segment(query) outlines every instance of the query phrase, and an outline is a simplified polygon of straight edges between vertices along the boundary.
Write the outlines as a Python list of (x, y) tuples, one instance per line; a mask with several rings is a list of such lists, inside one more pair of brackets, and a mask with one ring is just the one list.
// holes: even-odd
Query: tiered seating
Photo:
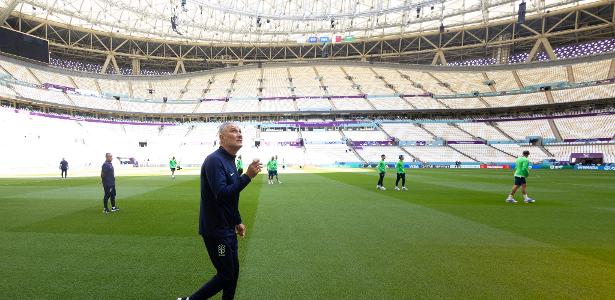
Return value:
[(164, 103), (160, 102), (138, 101), (121, 101), (120, 104), (123, 111), (132, 112), (158, 113), (162, 113), (162, 108)]
[(440, 162), (447, 162), (452, 163), (456, 161), (467, 162), (476, 162), (473, 160), (463, 155), (449, 147), (437, 147), (415, 146), (411, 146), (407, 147), (404, 147), (404, 149), (414, 156), (418, 158), (420, 161), (429, 163)]
[(483, 99), (493, 107), (501, 107), (522, 106), (526, 106), (546, 104), (548, 103), (546, 96), (544, 92), (537, 92), (535, 93), (524, 94), (510, 95), (497, 96), (489, 97), (483, 97)]
[(569, 89), (551, 91), (552, 95), (555, 102), (568, 102), (590, 100), (596, 99), (611, 98), (615, 97), (615, 84), (610, 84), (606, 85), (602, 85), (586, 87)]
[(96, 80), (93, 78), (77, 76), (71, 76), (72, 79), (75, 83), (78, 89), (83, 90), (89, 91), (93, 93), (99, 94), (99, 89)]
[(222, 112), (222, 110), (226, 102), (222, 101), (204, 101), (199, 104), (196, 112), (199, 113), (218, 113)]
[(24, 98), (31, 99), (43, 102), (54, 103), (65, 105), (73, 105), (69, 100), (64, 93), (56, 91), (34, 88), (26, 86), (15, 84), (13, 86), (18, 95)]
[(482, 162), (488, 163), (509, 162), (514, 162), (516, 158), (510, 155), (508, 155), (494, 148), (484, 144), (452, 144), (448, 145), (454, 148), (468, 156), (476, 159)]
[(405, 101), (399, 97), (379, 97), (377, 98), (368, 98), (368, 99), (376, 109), (381, 110), (409, 110), (414, 109)]
[[(133, 80), (130, 82), (132, 94), (131, 97), (138, 99), (158, 100), (162, 100), (162, 97), (155, 94), (153, 90), (149, 81), (143, 80)], [(177, 99), (175, 98), (169, 97), (169, 99)], [(152, 91), (152, 93), (149, 92), (150, 88)]]
[(547, 120), (526, 120), (522, 121), (512, 121), (498, 122), (496, 125), (503, 131), (516, 140), (522, 140), (529, 136), (540, 136), (544, 138), (549, 138), (553, 139), (555, 138), (554, 134), (551, 129)]
[(80, 107), (84, 107), (112, 111), (119, 111), (120, 109), (118, 106), (118, 101), (114, 99), (90, 96), (81, 95), (75, 94), (69, 94), (69, 96), (76, 106)]
[[(226, 97), (227, 93), (226, 90), (221, 91), (217, 91), (215, 96), (209, 92), (205, 93), (205, 91), (209, 85), (208, 81), (212, 80), (212, 76), (201, 76), (189, 79), (185, 86), (185, 93), (180, 93), (180, 100), (197, 100), (202, 99), (207, 97), (212, 98), (221, 98)], [(227, 81), (227, 87), (231, 85)]]
[(261, 103), (260, 111), (265, 112), (269, 112), (296, 111), (293, 101), (294, 100), (287, 99), (285, 100), (262, 100)]
[[(179, 99), (182, 94), (182, 91), (186, 88), (187, 79), (179, 79), (175, 80), (156, 80), (150, 81), (151, 86), (155, 99), (162, 99), (165, 97), (170, 100), (175, 100)], [(133, 87), (133, 94), (134, 92), (134, 85)]]
[(446, 140), (467, 141), (473, 140), (475, 139), (471, 136), (455, 127), (445, 123), (424, 123), (423, 126), (424, 128), (438, 137), (440, 137)]
[(384, 154), (386, 162), (397, 162), (399, 155), (404, 155), (405, 161), (412, 161), (412, 159), (400, 148), (396, 146), (383, 146), (379, 147), (375, 146), (364, 146), (366, 147), (357, 148), (356, 151), (365, 161), (370, 162), (377, 162), (381, 160), (381, 155)]
[(352, 82), (344, 77), (347, 77), (340, 67), (336, 66), (319, 66), (315, 68), (319, 71), (318, 72), (322, 78), (323, 83), (327, 88), (328, 95), (340, 95), (344, 96), (349, 95), (359, 95), (360, 91), (352, 87)]
[(288, 74), (287, 68), (264, 68), (263, 71), (263, 81), (262, 85), (263, 89), (262, 94), (266, 97), (288, 97), (292, 95), (289, 87)]
[(420, 127), (410, 123), (382, 123), (381, 125), (382, 129), (386, 131), (389, 135), (398, 139), (402, 141), (433, 141), (433, 136)]
[(378, 75), (383, 76), (385, 81), (389, 84), (393, 85), (393, 86), (398, 93), (405, 94), (421, 94), (425, 92), (413, 86), (410, 81), (402, 77), (400, 73), (395, 70), (391, 69), (383, 68), (374, 68), (374, 70)]
[(361, 98), (333, 98), (331, 100), (337, 109), (338, 110), (373, 110), (373, 108), (367, 103), (365, 99)]
[(313, 67), (293, 67), (288, 69), (292, 77), (292, 85), (294, 88), (294, 94), (298, 96), (320, 96), (325, 94), (323, 90), (320, 87), (320, 83), (314, 70)]
[(100, 88), (103, 93), (112, 93), (110, 94), (121, 96), (122, 98), (130, 96), (130, 91), (129, 82), (126, 80), (116, 80), (98, 79), (98, 81)]
[(192, 113), (196, 107), (197, 103), (196, 102), (188, 103), (173, 103), (169, 102), (165, 105), (164, 109), (164, 113)]
[(501, 140), (499, 141), (506, 140), (510, 140), (507, 137), (493, 127), (485, 123), (472, 122), (462, 123), (464, 122), (456, 124), (461, 128), (473, 135), (482, 139), (490, 141)]
[(542, 151), (539, 147), (533, 146), (522, 146), (518, 144), (492, 144), (492, 146), (514, 156), (521, 156), (524, 150), (530, 152), (529, 160), (532, 162), (540, 162), (547, 159), (553, 158)]
[(259, 110), (259, 101), (255, 99), (253, 100), (244, 100), (232, 99), (226, 103), (225, 112), (258, 112)]
[(428, 97), (406, 97), (404, 98), (418, 109), (446, 109), (446, 107), (444, 106), (436, 100), (432, 98)]
[(475, 72), (430, 72), (443, 83), (447, 83), (452, 90), (458, 93), (467, 93), (475, 91), (482, 92), (491, 92), (490, 88), (485, 84), (483, 83), (485, 80), (481, 73)]
[(488, 78), (495, 82), (494, 88), (499, 92), (520, 89), (520, 88), (515, 79), (513, 75), (512, 71), (488, 71), (486, 73)]
[(564, 139), (605, 138), (611, 138), (615, 137), (615, 115), (601, 115), (597, 116), (565, 118), (554, 119), (555, 123)]
[(40, 84), (38, 80), (34, 77), (26, 67), (8, 62), (6, 61), (0, 60), (0, 66), (3, 68), (17, 80), (33, 84)]
[(438, 82), (438, 80), (433, 77), (427, 72), (411, 70), (400, 69), (399, 71), (408, 76), (414, 83), (422, 85), (423, 89), (438, 95), (444, 95), (453, 94), (455, 93)]
[(477, 98), (452, 98), (450, 99), (440, 99), (440, 100), (451, 108), (454, 109), (481, 108), (485, 108), (486, 106)]
[(5, 85), (1, 84), (0, 85), (0, 96), (9, 97), (16, 97), (16, 94), (14, 90)]
[(67, 87), (75, 87), (75, 86), (68, 76), (58, 72), (50, 72), (39, 70), (35, 68), (30, 68), (33, 74), (43, 83), (48, 83), (60, 85)]
[(333, 164), (336, 162), (355, 162), (359, 160), (354, 153), (350, 151), (348, 147), (344, 144), (305, 144), (306, 152), (307, 156), (306, 159), (306, 164), (315, 165), (328, 165)]
[(584, 82), (600, 80), (607, 79), (611, 63), (611, 59), (592, 62), (572, 65), (575, 82), (579, 83)]
[(277, 156), (278, 162), (278, 171), (283, 172), (282, 166), (284, 165), (288, 166), (305, 165), (306, 163), (306, 157), (305, 150), (301, 147), (282, 146), (272, 145), (265, 145), (257, 148), (253, 148), (245, 151), (245, 155), (250, 161), (254, 158), (259, 158), (263, 164), (266, 164), (272, 156)]
[(539, 68), (530, 68), (517, 70), (517, 73), (520, 79), (524, 86), (538, 85), (543, 83), (568, 82), (566, 67), (564, 66), (555, 66), (557, 67)]
[(307, 131), (307, 130), (301, 132), (303, 138), (305, 143), (309, 143), (330, 142), (336, 142), (342, 140), (342, 136), (339, 131), (335, 130), (321, 130)]
[(386, 134), (379, 130), (343, 130), (344, 135), (349, 139), (355, 141), (384, 141), (389, 139)]
[(229, 112), (255, 112), (260, 111), (259, 108), (259, 101), (256, 99), (243, 100), (235, 99), (231, 99), (226, 103), (226, 107), (224, 111)]
[(258, 88), (260, 87), (260, 83), (257, 79), (261, 79), (261, 69), (251, 69), (237, 72), (236, 81), (231, 92), (230, 97), (255, 97), (259, 96)]
[(366, 94), (373, 95), (382, 95), (391, 94), (395, 92), (391, 89), (386, 87), (385, 83), (380, 79), (376, 78), (376, 76), (369, 68), (361, 67), (344, 67), (349, 76), (353, 78), (354, 83), (359, 85), (362, 92)]
[(293, 142), (298, 140), (300, 135), (295, 131), (282, 131), (269, 130), (265, 131), (260, 131), (260, 138), (264, 144), (270, 144), (268, 145), (277, 144), (283, 142)]
[[(231, 82), (235, 74), (234, 72), (216, 73), (213, 78), (213, 83), (209, 87), (209, 91), (205, 94), (205, 98), (223, 98), (227, 97), (229, 93), (228, 91), (231, 86)], [(190, 88), (197, 88), (200, 86), (193, 84), (191, 81)], [(207, 86), (207, 84), (201, 86), (204, 90)], [(185, 96), (181, 99), (191, 99)], [(254, 82), (258, 83), (255, 78), (252, 78)], [(247, 82), (243, 82), (239, 84), (247, 84)], [(256, 87), (253, 91), (256, 92)], [(207, 83), (207, 81), (204, 82)]]
[(611, 144), (588, 144), (586, 145), (577, 145), (555, 146), (546, 146), (546, 149), (553, 154), (556, 160), (561, 161), (569, 161), (571, 153), (603, 153), (605, 163), (615, 163), (615, 145)]
[(297, 107), (299, 111), (322, 111), (333, 110), (333, 108), (330, 103), (328, 99), (297, 99), (296, 101)]

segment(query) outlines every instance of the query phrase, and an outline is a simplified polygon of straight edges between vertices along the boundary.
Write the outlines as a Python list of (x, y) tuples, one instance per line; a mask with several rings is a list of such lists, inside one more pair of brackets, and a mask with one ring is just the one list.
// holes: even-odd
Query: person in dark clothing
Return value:
[(112, 162), (113, 157), (111, 153), (106, 153), (106, 162), (102, 165), (101, 176), (101, 181), (103, 185), (104, 192), (104, 196), (103, 200), (104, 208), (103, 213), (107, 214), (110, 212), (108, 208), (108, 200), (111, 199), (111, 203), (112, 207), (111, 211), (114, 212), (119, 211), (119, 208), (117, 208), (115, 200), (116, 194), (115, 182), (114, 169)]
[(68, 163), (65, 159), (66, 158), (62, 158), (62, 161), (60, 163), (61, 174), (61, 178), (65, 178), (67, 177)]
[(222, 291), (222, 299), (233, 299), (239, 275), (238, 245), (236, 234), (245, 239), (246, 228), (242, 221), (238, 207), (240, 193), (261, 170), (260, 161), (254, 160), (248, 167), (244, 175), (239, 176), (235, 161), (235, 155), (242, 146), (242, 138), (241, 129), (234, 123), (223, 123), (219, 128), (220, 147), (206, 158), (201, 169), (201, 195), (199, 225), (199, 231), (210, 259), (217, 271), (216, 275), (207, 282), (191, 296), (177, 299), (188, 299), (192, 300), (207, 299)]

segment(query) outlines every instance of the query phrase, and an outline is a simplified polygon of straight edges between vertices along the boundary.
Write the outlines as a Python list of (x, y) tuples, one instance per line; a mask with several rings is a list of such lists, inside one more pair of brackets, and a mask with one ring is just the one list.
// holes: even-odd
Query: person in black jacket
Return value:
[(201, 192), (199, 226), (199, 233), (202, 237), (210, 259), (217, 271), (216, 275), (212, 278), (190, 297), (181, 299), (207, 299), (222, 291), (222, 299), (233, 299), (239, 275), (239, 268), (237, 234), (243, 238), (246, 234), (246, 227), (242, 222), (238, 206), (240, 193), (262, 169), (259, 160), (254, 160), (248, 167), (244, 175), (239, 175), (235, 164), (236, 153), (242, 146), (242, 135), (240, 127), (233, 123), (223, 123), (219, 128), (220, 147), (206, 158), (201, 169)]
[(62, 158), (62, 161), (60, 163), (61, 174), (61, 178), (65, 178), (67, 177), (68, 163), (65, 159), (66, 158)]

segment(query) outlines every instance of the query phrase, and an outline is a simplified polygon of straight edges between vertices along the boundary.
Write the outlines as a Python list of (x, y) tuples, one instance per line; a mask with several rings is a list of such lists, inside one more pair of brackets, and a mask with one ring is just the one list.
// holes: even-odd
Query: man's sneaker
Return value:
[(112, 207), (111, 211), (114, 212), (119, 211), (119, 208), (115, 207)]
[(103, 209), (103, 214), (109, 214), (110, 213), (108, 209)]
[(381, 186), (381, 190), (383, 190), (383, 191), (387, 189), (383, 186)]
[(396, 186), (394, 189), (394, 190), (399, 191), (400, 189)]
[(282, 182), (280, 181), (278, 181), (278, 184), (282, 184)]
[(508, 203), (517, 203), (517, 201), (515, 199), (511, 198), (507, 198), (506, 201)]
[(529, 197), (523, 201), (526, 203), (533, 203), (536, 201), (532, 198), (529, 198)]
[(189, 300), (189, 297), (178, 297), (177, 300)]
[(380, 190), (381, 188), (381, 186), (379, 185), (377, 185), (377, 189)]
[(407, 188), (406, 187), (402, 187), (402, 191), (407, 191)]

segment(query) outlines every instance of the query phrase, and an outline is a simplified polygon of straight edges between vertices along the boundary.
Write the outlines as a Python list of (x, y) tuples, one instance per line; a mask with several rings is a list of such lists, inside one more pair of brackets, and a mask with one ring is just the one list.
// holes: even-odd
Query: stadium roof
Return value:
[[(14, 5), (14, 12), (87, 30), (93, 30), (136, 37), (203, 43), (269, 44), (294, 42), (305, 43), (311, 37), (321, 36), (338, 37), (363, 40), (388, 36), (401, 36), (405, 34), (437, 29), (442, 25), (449, 28), (508, 18), (516, 18), (520, 1), (500, 0), (352, 0), (118, 0), (0, 0), (0, 8), (5, 9)], [(552, 0), (531, 0), (527, 2), (527, 15), (545, 12), (551, 9), (577, 5), (594, 1)]]

